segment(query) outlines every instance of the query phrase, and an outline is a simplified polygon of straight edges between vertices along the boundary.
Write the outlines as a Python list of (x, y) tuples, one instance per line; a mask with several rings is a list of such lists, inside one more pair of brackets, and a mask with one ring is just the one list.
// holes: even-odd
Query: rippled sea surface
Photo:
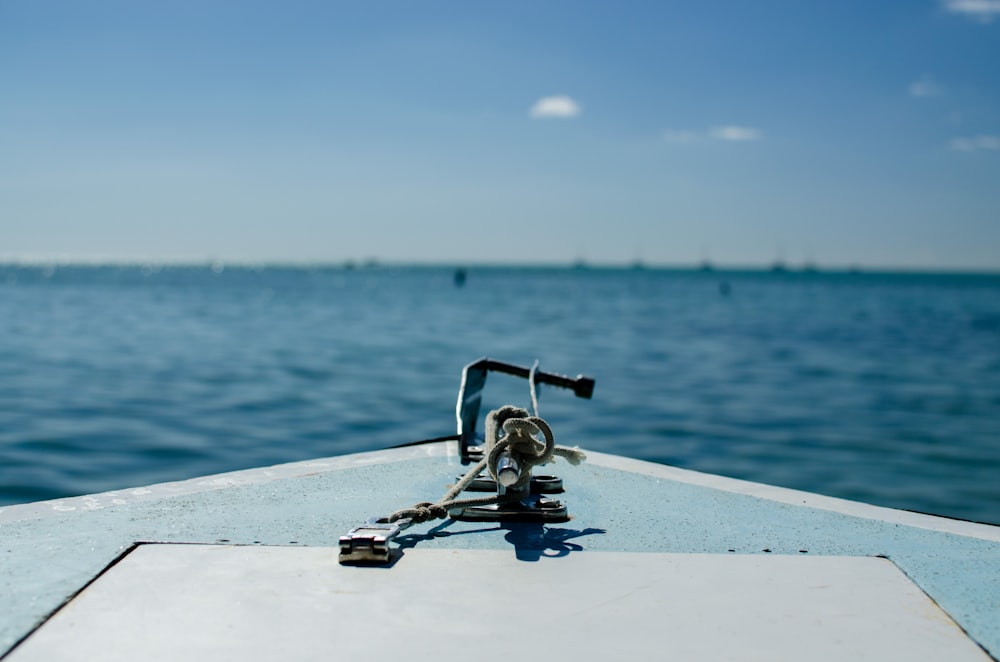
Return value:
[[(465, 287), (457, 287), (451, 268), (235, 268), (209, 267), (0, 267), (0, 505), (116, 489), (282, 462), (374, 449), (453, 433), (456, 395), (462, 366), (484, 355), (562, 373), (594, 375), (598, 384), (591, 402), (543, 386), (539, 412), (551, 422), (558, 441), (704, 471), (913, 510), (1000, 524), (1000, 277), (994, 275), (702, 272), (643, 269), (469, 269)], [(487, 405), (528, 404), (524, 381), (491, 375), (486, 391)]]

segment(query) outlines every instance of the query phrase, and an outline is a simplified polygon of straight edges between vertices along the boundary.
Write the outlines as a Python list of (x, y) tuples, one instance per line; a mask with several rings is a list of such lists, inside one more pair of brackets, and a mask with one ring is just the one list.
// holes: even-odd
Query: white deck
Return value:
[(522, 659), (581, 660), (607, 659), (732, 660), (986, 660), (990, 658), (936, 605), (886, 558), (865, 557), (587, 552), (523, 563), (508, 551), (456, 549), (409, 549), (392, 569), (339, 566), (334, 548), (142, 544), (92, 584), (13, 652), (9, 662), (76, 660), (277, 660), (390, 659), (431, 660)]

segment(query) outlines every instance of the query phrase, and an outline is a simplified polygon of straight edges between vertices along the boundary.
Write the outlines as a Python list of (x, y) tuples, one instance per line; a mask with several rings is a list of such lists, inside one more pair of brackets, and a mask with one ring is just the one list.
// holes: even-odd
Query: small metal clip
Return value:
[(376, 518), (372, 517), (361, 525), (352, 529), (339, 539), (340, 546), (339, 563), (360, 563), (385, 564), (390, 562), (391, 554), (389, 542), (398, 536), (400, 532), (410, 526), (411, 520), (407, 518), (402, 518), (394, 522), (390, 522), (385, 518)]

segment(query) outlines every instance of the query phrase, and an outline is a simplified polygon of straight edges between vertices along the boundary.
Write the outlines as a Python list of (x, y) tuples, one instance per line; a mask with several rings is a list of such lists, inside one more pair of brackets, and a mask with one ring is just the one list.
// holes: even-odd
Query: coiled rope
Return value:
[[(524, 409), (508, 405), (489, 413), (486, 419), (486, 447), (484, 458), (476, 464), (437, 502), (423, 502), (395, 512), (388, 519), (389, 523), (408, 518), (413, 524), (446, 517), (450, 509), (488, 505), (519, 500), (531, 478), (532, 467), (548, 463), (556, 456), (563, 458), (575, 466), (586, 459), (584, 453), (578, 449), (555, 445), (551, 428), (541, 417), (531, 415)], [(475, 498), (457, 499), (461, 492), (485, 469), (499, 483), (497, 466), (500, 456), (506, 452), (522, 467), (517, 481), (507, 487), (505, 493)], [(533, 404), (537, 410), (537, 400), (533, 397)], [(540, 432), (544, 440), (536, 438)]]

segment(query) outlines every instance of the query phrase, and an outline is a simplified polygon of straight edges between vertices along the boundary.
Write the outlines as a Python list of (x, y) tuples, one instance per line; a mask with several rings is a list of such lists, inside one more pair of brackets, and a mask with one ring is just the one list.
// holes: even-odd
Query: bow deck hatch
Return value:
[(408, 659), (413, 660), (532, 659), (825, 660), (947, 659), (953, 661), (990, 659), (944, 612), (886, 558), (864, 557), (577, 552), (533, 562), (518, 561), (511, 551), (406, 549), (405, 560), (388, 569), (338, 565), (337, 549), (321, 548), (158, 544), (142, 544), (95, 581), (13, 651), (8, 661), (81, 659), (134, 660)]

